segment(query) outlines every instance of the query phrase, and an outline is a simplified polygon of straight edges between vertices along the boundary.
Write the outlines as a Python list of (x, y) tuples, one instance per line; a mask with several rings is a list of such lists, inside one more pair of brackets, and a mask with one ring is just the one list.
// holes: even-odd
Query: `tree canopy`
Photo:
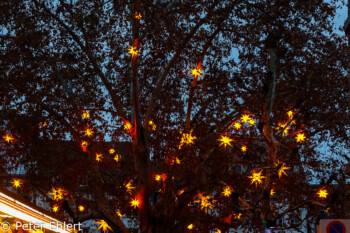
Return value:
[[(319, 209), (326, 209), (335, 217), (342, 213), (340, 208), (333, 208), (344, 200), (332, 193), (331, 182), (337, 182), (340, 189), (346, 176), (338, 167), (344, 153), (340, 148), (347, 143), (348, 115), (347, 57), (345, 37), (337, 33), (333, 24), (336, 7), (342, 1), (254, 0), (222, 1), (218, 0), (101, 0), (89, 1), (67, 0), (8, 0), (0, 2), (0, 97), (1, 153), (2, 179), (7, 182), (20, 170), (21, 187), (16, 190), (23, 195), (33, 192), (50, 197), (53, 205), (60, 207), (57, 215), (68, 216), (73, 220), (102, 219), (116, 232), (129, 232), (123, 221), (124, 216), (134, 220), (143, 233), (192, 232), (227, 231), (231, 228), (242, 228), (258, 232), (282, 216), (295, 213), (298, 208), (308, 208), (308, 217), (316, 219)], [(320, 157), (319, 144), (329, 140), (332, 151), (326, 159)]]

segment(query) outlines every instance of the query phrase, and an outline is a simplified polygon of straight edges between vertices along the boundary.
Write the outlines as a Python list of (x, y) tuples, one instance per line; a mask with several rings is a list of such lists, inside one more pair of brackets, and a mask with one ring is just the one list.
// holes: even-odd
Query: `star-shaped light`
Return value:
[(222, 194), (224, 194), (225, 197), (229, 197), (232, 193), (232, 189), (228, 186), (226, 186), (223, 191)]
[(295, 137), (297, 142), (301, 142), (305, 141), (306, 137), (304, 133), (298, 133), (296, 137)]
[(84, 135), (88, 137), (91, 137), (93, 135), (94, 131), (90, 128), (86, 128), (84, 132)]
[(273, 187), (270, 191), (270, 196), (274, 196), (275, 192), (275, 191)]
[(255, 184), (257, 186), (258, 184), (262, 184), (262, 179), (266, 178), (267, 177), (263, 176), (262, 175), (263, 170), (257, 171), (253, 170), (252, 173), (252, 175), (247, 177), (251, 179), (251, 184)]
[(243, 114), (241, 118), (242, 122), (246, 123), (250, 120), (250, 116), (247, 114), (244, 115)]
[(281, 130), (282, 130), (282, 136), (283, 136), (287, 135), (289, 130), (292, 129), (288, 126), (288, 122), (286, 123), (278, 123), (278, 127), (276, 127), (276, 129)]
[(187, 227), (188, 230), (192, 230), (193, 228), (193, 224), (189, 224)]
[(113, 159), (117, 162), (119, 162), (120, 158), (121, 160), (121, 155), (117, 154), (116, 154)]
[(133, 189), (135, 189), (135, 187), (133, 187), (131, 181), (129, 181), (126, 185), (125, 183), (125, 187), (128, 193), (131, 194)]
[(236, 129), (240, 129), (242, 125), (239, 123), (237, 121), (234, 125), (235, 130)]
[(80, 212), (84, 212), (85, 208), (83, 205), (79, 205), (78, 208), (78, 209)]
[(23, 183), (21, 179), (14, 178), (11, 180), (14, 180), (10, 183), (12, 183), (12, 187), (16, 189), (21, 187), (21, 186)]
[(191, 72), (192, 75), (196, 77), (194, 78), (201, 77), (202, 73), (202, 69), (199, 67), (192, 69)]
[(221, 230), (220, 229), (216, 229), (215, 233), (221, 233)]
[(285, 163), (281, 163), (280, 161), (276, 161), (278, 162), (276, 163), (275, 164), (276, 167), (280, 167), (278, 171), (278, 175), (280, 179), (283, 175), (286, 175), (287, 177), (287, 175), (285, 171), (291, 169), (291, 167), (287, 167)]
[(252, 126), (256, 125), (255, 124), (255, 120), (251, 119), (247, 122)]
[(324, 189), (320, 189), (317, 193), (317, 195), (320, 197), (318, 198), (325, 199), (326, 199), (328, 195), (328, 193), (327, 189), (323, 188)]
[(152, 120), (150, 121), (149, 122), (150, 127), (151, 126), (153, 131), (155, 131), (157, 127), (156, 126)]
[(247, 146), (244, 146), (244, 144), (241, 148), (242, 153), (243, 152), (246, 152), (247, 150)]
[(90, 116), (90, 115), (89, 111), (84, 111), (82, 114), (82, 115), (84, 119), (88, 119)]
[(47, 126), (47, 122), (46, 121), (38, 123), (41, 125), (39, 126), (43, 128)]
[(131, 123), (128, 123), (124, 124), (124, 129), (126, 130), (130, 130), (132, 128), (132, 124)]
[(231, 143), (233, 141), (235, 141), (227, 136), (225, 136), (221, 135), (221, 138), (217, 140), (221, 142), (220, 145), (220, 146), (224, 146), (225, 149), (227, 145), (232, 146)]
[(101, 162), (103, 158), (103, 155), (101, 154), (96, 153), (96, 160), (97, 162)]
[(290, 119), (293, 118), (294, 112), (291, 110), (290, 109), (287, 113), (287, 114)]
[(55, 189), (57, 188), (52, 188), (52, 190), (49, 194), (48, 192), (48, 195), (51, 195), (52, 200), (57, 201), (61, 200), (61, 198), (62, 200), (65, 193), (65, 191), (63, 189), (59, 188)]
[(196, 136), (192, 136), (192, 131), (194, 130), (191, 130), (190, 133), (186, 133), (182, 134), (181, 140), (180, 143), (179, 148), (180, 150), (182, 146), (185, 145), (189, 145), (194, 144), (194, 140), (198, 138), (194, 137)]
[(109, 230), (113, 231), (111, 227), (107, 224), (108, 223), (103, 220), (98, 221), (100, 222), (95, 222), (95, 224), (99, 224), (100, 225), (98, 229), (97, 230), (98, 232), (101, 228), (102, 229), (104, 233), (105, 232), (109, 229)]
[(81, 144), (82, 147), (87, 147), (88, 146), (88, 142), (84, 141), (82, 141)]
[(155, 180), (157, 181), (161, 181), (162, 180), (162, 176), (158, 174), (156, 175), (155, 176)]
[(236, 218), (237, 220), (241, 219), (242, 214), (240, 213), (236, 214), (234, 213), (233, 215), (235, 220)]
[(141, 13), (135, 12), (135, 18), (140, 20), (142, 17)]
[(59, 206), (55, 204), (52, 208), (52, 211), (56, 213), (57, 212), (59, 211)]
[(119, 217), (122, 218), (124, 217), (123, 213), (122, 215), (119, 209), (118, 208), (116, 212)]
[(115, 153), (115, 149), (111, 148), (110, 150), (109, 148), (109, 152), (110, 154), (114, 154)]
[(7, 134), (3, 137), (4, 139), (7, 143), (13, 143), (14, 139), (14, 138), (11, 134)]
[(197, 203), (200, 203), (200, 206), (201, 210), (205, 210), (205, 213), (207, 213), (208, 209), (212, 210), (212, 202), (215, 202), (215, 200), (211, 201), (211, 197), (210, 195), (204, 196), (206, 195), (199, 194), (199, 200), (194, 201)]
[(129, 52), (128, 53), (132, 55), (133, 58), (137, 56), (138, 55), (138, 51), (136, 47), (137, 46), (130, 46), (129, 50), (128, 48)]
[(136, 198), (134, 199), (132, 199), (130, 203), (132, 208), (133, 206), (135, 210), (137, 208), (138, 208), (140, 204), (140, 201)]

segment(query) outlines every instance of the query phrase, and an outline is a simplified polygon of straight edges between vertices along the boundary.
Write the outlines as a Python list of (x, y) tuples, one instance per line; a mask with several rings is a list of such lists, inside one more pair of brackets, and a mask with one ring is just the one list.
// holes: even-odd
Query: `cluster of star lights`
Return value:
[[(242, 129), (256, 125), (255, 115), (247, 112), (234, 121), (230, 126), (237, 134)], [(287, 120), (284, 122), (279, 122), (275, 129), (284, 137), (288, 135), (291, 130), (291, 126), (295, 124), (294, 115), (296, 114), (291, 110), (287, 112)], [(200, 192), (194, 202), (199, 204), (200, 208), (207, 214), (209, 210), (213, 210), (213, 204), (216, 202), (211, 195), (205, 195)], [(56, 188), (52, 187), (51, 192), (48, 193), (53, 201), (58, 202), (53, 204), (52, 211), (57, 213), (60, 208), (60, 201), (68, 194), (63, 188)], [(141, 208), (141, 201), (134, 193), (135, 188), (131, 179), (128, 183), (124, 184), (125, 190), (130, 196), (130, 208), (136, 209)], [(181, 149), (186, 146), (190, 146), (194, 144), (197, 137), (193, 135), (193, 130), (187, 130), (182, 133), (178, 148)], [(263, 179), (267, 178), (263, 174), (264, 169), (253, 169), (249, 177), (250, 183), (256, 187), (263, 183)], [(233, 146), (235, 141), (230, 133), (226, 133), (218, 136), (219, 147), (226, 149)], [(85, 153), (89, 145), (89, 141), (94, 135), (94, 128), (86, 127), (83, 131), (84, 140), (79, 144)], [(290, 169), (285, 162), (280, 161), (276, 161), (275, 166), (279, 179), (287, 175), (286, 170)], [(94, 223), (99, 225), (97, 230), (108, 231), (113, 229), (103, 220), (99, 220)], [(199, 78), (204, 74), (200, 64), (197, 67), (192, 69), (191, 72), (195, 79)], [(306, 136), (301, 130), (291, 135), (295, 137), (297, 143), (305, 142)], [(139, 53), (137, 46), (137, 42), (135, 45), (128, 48), (128, 53), (135, 59)], [(120, 161), (121, 157), (113, 147), (107, 150), (116, 162)], [(223, 188), (222, 195), (225, 197), (230, 197), (234, 191), (231, 187), (227, 185)], [(328, 194), (326, 188), (321, 188), (316, 194), (319, 198), (323, 199), (327, 198)], [(164, 172), (159, 174), (155, 174), (154, 178), (155, 182), (165, 181), (167, 176)], [(23, 183), (22, 179), (13, 178), (12, 185), (14, 189), (20, 188)], [(6, 143), (14, 143), (15, 140), (12, 134), (8, 133), (2, 137)], [(241, 145), (240, 149), (244, 154), (248, 149), (247, 142), (236, 142)], [(102, 162), (104, 158), (103, 154), (99, 152), (94, 154), (96, 162)], [(133, 129), (133, 125), (128, 122), (124, 122), (124, 129), (129, 131)], [(81, 114), (83, 119), (89, 119), (90, 115), (89, 111), (83, 111)], [(141, 20), (142, 14), (136, 11), (135, 16), (136, 20)], [(156, 130), (156, 126), (153, 121), (148, 121), (152, 130)], [(235, 213), (231, 215), (236, 219), (241, 219), (241, 213)], [(85, 212), (85, 207), (80, 204), (77, 208), (80, 212)], [(175, 157), (173, 164), (180, 164), (180, 160)], [(275, 188), (270, 189), (270, 195), (274, 196), (275, 192)], [(193, 223), (187, 226), (188, 231), (194, 228)], [(117, 213), (120, 218), (124, 216), (118, 208)], [(178, 191), (178, 195), (181, 195), (185, 189)], [(44, 121), (45, 125), (41, 123), (42, 128), (48, 125)], [(217, 233), (221, 233), (220, 229), (216, 229)]]

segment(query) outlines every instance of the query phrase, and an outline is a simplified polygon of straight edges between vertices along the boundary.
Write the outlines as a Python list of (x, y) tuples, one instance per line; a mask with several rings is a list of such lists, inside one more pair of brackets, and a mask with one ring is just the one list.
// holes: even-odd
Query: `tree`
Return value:
[[(340, 157), (319, 160), (318, 143), (332, 139), (332, 149), (347, 141), (346, 129), (349, 124), (346, 118), (348, 91), (346, 87), (346, 46), (344, 38), (335, 33), (332, 22), (336, 1), (261, 1), (123, 1), (13, 0), (1, 3), (1, 119), (3, 140), (2, 175), (7, 180), (11, 178), (11, 169), (24, 167), (23, 184), (20, 193), (37, 192), (51, 197), (54, 204), (75, 221), (102, 219), (116, 232), (129, 232), (122, 220), (122, 214), (139, 221), (141, 232), (173, 232), (221, 230), (240, 227), (259, 232), (273, 221), (302, 207), (322, 208), (330, 206), (333, 199), (319, 200), (320, 191), (327, 192), (327, 185), (341, 177), (337, 170), (322, 169), (322, 165), (335, 166)], [(317, 174), (322, 178), (321, 185), (309, 185), (317, 179)], [(84, 212), (78, 212), (78, 206), (84, 207)], [(310, 209), (310, 216), (316, 217)]]

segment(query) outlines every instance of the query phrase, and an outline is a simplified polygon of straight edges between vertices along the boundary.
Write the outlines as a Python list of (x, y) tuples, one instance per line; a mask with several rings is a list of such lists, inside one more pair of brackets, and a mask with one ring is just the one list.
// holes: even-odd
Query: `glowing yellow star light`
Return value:
[(291, 119), (293, 118), (294, 112), (291, 110), (287, 112), (288, 117)]
[(52, 211), (56, 213), (57, 211), (58, 213), (59, 207), (59, 206), (55, 204), (52, 208)]
[(251, 184), (254, 184), (254, 182), (257, 187), (258, 184), (262, 184), (262, 179), (266, 178), (267, 177), (263, 176), (262, 175), (263, 170), (257, 171), (253, 170), (252, 173), (252, 175), (247, 177), (251, 179)]
[(97, 162), (101, 162), (103, 158), (103, 155), (101, 154), (96, 153), (96, 160)]
[(135, 189), (135, 187), (133, 187), (131, 181), (129, 181), (126, 185), (125, 183), (125, 187), (128, 193), (131, 194), (133, 189)]
[(136, 47), (137, 46), (130, 46), (129, 50), (128, 48), (129, 52), (128, 53), (132, 55), (133, 58), (137, 56), (138, 55), (138, 51)]
[(237, 220), (241, 219), (242, 214), (240, 213), (236, 214), (234, 213), (233, 215), (235, 220), (236, 218)]
[(194, 201), (197, 203), (200, 203), (201, 209), (201, 210), (205, 210), (205, 213), (207, 213), (208, 209), (212, 210), (212, 202), (216, 202), (214, 201), (216, 200), (210, 201), (211, 197), (210, 195), (205, 196), (201, 194), (199, 196), (199, 200)]
[(132, 199), (130, 203), (132, 208), (133, 206), (135, 210), (137, 208), (138, 208), (140, 204), (140, 201), (139, 200), (135, 198), (136, 199)]
[(247, 114), (243, 115), (241, 118), (242, 122), (246, 123), (250, 120), (250, 116)]
[(184, 144), (189, 145), (194, 144), (194, 140), (198, 138), (194, 137), (196, 136), (192, 136), (192, 131), (194, 130), (191, 130), (190, 133), (185, 133), (183, 134), (180, 142), (179, 149), (181, 149), (181, 148)]
[(124, 129), (126, 130), (130, 130), (132, 127), (131, 123), (127, 123), (125, 124), (124, 125)]
[(82, 212), (86, 209), (85, 208), (83, 205), (79, 205), (78, 208), (79, 211)]
[(40, 127), (46, 127), (47, 126), (47, 122), (45, 121), (43, 122), (38, 123), (40, 124)]
[(192, 75), (196, 77), (194, 78), (201, 77), (202, 73), (203, 73), (201, 68), (199, 67), (192, 69), (191, 72)]
[(11, 180), (14, 180), (10, 183), (12, 183), (12, 187), (16, 189), (21, 187), (21, 186), (23, 183), (21, 179), (14, 178)]
[(84, 111), (82, 114), (82, 115), (84, 119), (88, 119), (90, 117), (90, 113), (88, 111)]
[(221, 230), (220, 229), (216, 229), (215, 233), (221, 233)]
[(61, 198), (62, 200), (65, 192), (63, 189), (59, 188), (55, 189), (57, 188), (52, 188), (52, 190), (49, 194), (48, 192), (48, 195), (51, 195), (52, 200), (57, 201), (61, 200)]
[(189, 224), (187, 227), (188, 230), (192, 230), (193, 228), (193, 224)]
[(235, 141), (227, 136), (223, 136), (223, 134), (220, 139), (217, 140), (221, 142), (220, 145), (220, 146), (224, 146), (225, 149), (227, 145), (232, 146), (231, 143), (233, 141)]
[(124, 217), (123, 213), (122, 215), (119, 209), (118, 208), (116, 212), (119, 217), (122, 218)]
[(317, 193), (317, 195), (320, 197), (318, 198), (325, 199), (326, 199), (328, 195), (328, 193), (327, 189), (323, 188), (324, 189), (320, 189)]
[(222, 194), (224, 194), (225, 197), (229, 197), (232, 193), (232, 189), (228, 186), (226, 186), (223, 191)]
[(284, 175), (288, 176), (287, 175), (285, 171), (289, 169), (291, 169), (291, 167), (287, 167), (285, 163), (280, 163), (282, 162), (277, 161), (277, 163), (275, 163), (276, 167), (280, 166), (279, 170), (278, 171), (278, 175), (280, 179), (283, 175)]
[(247, 147), (243, 145), (241, 148), (241, 150), (242, 152), (246, 152), (247, 151)]
[(234, 124), (234, 128), (238, 130), (239, 129), (241, 128), (241, 124), (237, 122)]
[(305, 141), (306, 137), (304, 134), (305, 133), (298, 133), (296, 137), (296, 141), (298, 142), (302, 142)]
[(87, 147), (88, 145), (88, 143), (86, 141), (82, 141), (81, 144), (82, 147)]
[(151, 126), (153, 131), (157, 130), (156, 129), (156, 126), (153, 121), (149, 121), (149, 125)]
[(3, 137), (4, 139), (7, 143), (13, 143), (14, 139), (14, 138), (11, 134), (7, 134)]
[(288, 132), (291, 128), (287, 125), (289, 123), (283, 123), (285, 124), (279, 123), (278, 122), (278, 127), (276, 127), (276, 129), (281, 130), (282, 130), (282, 136), (284, 136), (288, 134)]
[(115, 153), (115, 149), (111, 148), (110, 150), (109, 148), (109, 152), (110, 154), (114, 154)]
[(255, 125), (255, 121), (252, 119), (251, 119), (247, 122), (252, 126), (254, 126)]
[(142, 17), (141, 13), (135, 12), (135, 18), (140, 20)]
[(155, 176), (155, 180), (157, 181), (161, 181), (162, 180), (162, 176), (158, 174), (156, 175)]
[(121, 155), (117, 154), (116, 154), (113, 159), (117, 162), (119, 162), (120, 158), (121, 160)]
[(113, 231), (111, 227), (107, 224), (108, 223), (103, 220), (98, 221), (100, 222), (95, 222), (95, 224), (99, 224), (100, 225), (98, 229), (97, 230), (98, 232), (101, 228), (103, 232), (106, 232), (109, 228), (109, 230)]
[(84, 132), (84, 135), (88, 137), (91, 137), (93, 134), (94, 133), (92, 129), (90, 128), (86, 128)]
[(276, 191), (272, 188), (270, 191), (270, 196), (274, 196), (275, 192)]

